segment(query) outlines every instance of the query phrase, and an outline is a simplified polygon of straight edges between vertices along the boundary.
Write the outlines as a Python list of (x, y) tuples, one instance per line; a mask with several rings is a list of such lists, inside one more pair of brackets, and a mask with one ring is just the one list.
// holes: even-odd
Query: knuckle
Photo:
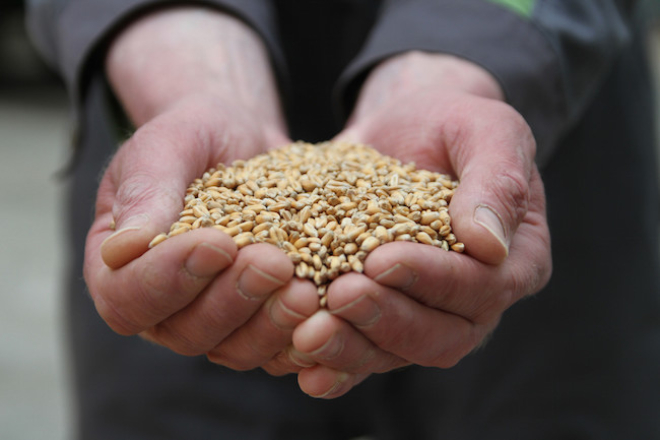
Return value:
[(353, 358), (348, 360), (347, 364), (340, 366), (344, 371), (352, 373), (377, 372), (382, 372), (390, 370), (391, 361), (383, 365), (384, 361), (389, 361), (390, 356), (385, 356), (374, 346), (370, 346), (363, 349), (360, 354)]
[[(144, 212), (145, 208), (152, 209), (163, 210), (180, 205), (183, 194), (176, 191), (168, 187), (156, 184), (159, 180), (157, 176), (153, 176), (145, 172), (136, 172), (124, 178), (118, 186), (115, 194), (115, 198), (112, 210), (113, 217), (118, 220), (130, 217), (136, 213), (140, 213)], [(172, 213), (164, 212), (167, 215)], [(153, 202), (157, 202), (156, 206)]]
[(119, 212), (112, 213), (118, 218), (125, 212), (129, 212), (154, 197), (159, 190), (151, 185), (149, 179), (143, 174), (134, 174), (125, 178), (118, 187), (115, 196), (115, 201), (114, 210)]
[(512, 290), (515, 294), (515, 298), (520, 298), (534, 294), (541, 290), (549, 281), (552, 273), (552, 264), (550, 258), (541, 262), (530, 262), (524, 267), (520, 267), (515, 270), (511, 278)]
[(495, 176), (494, 181), (490, 184), (494, 191), (494, 194), (503, 210), (503, 212), (498, 209), (501, 215), (505, 215), (517, 225), (521, 222), (528, 210), (530, 197), (529, 190), (529, 182), (527, 177), (520, 171), (516, 171), (511, 167), (503, 167)]
[(151, 329), (151, 333), (156, 341), (160, 344), (168, 348), (178, 354), (185, 356), (197, 356), (205, 354), (208, 351), (208, 347), (201, 346), (194, 338), (189, 336), (186, 332), (183, 332), (166, 323), (162, 323), (155, 326)]
[(466, 356), (482, 344), (484, 339), (488, 334), (491, 328), (498, 326), (499, 318), (493, 322), (482, 325), (467, 321), (459, 328), (455, 328), (456, 332), (456, 336), (452, 341), (446, 342), (439, 349), (432, 353), (425, 361), (424, 366), (430, 366), (444, 369), (448, 369), (455, 366)]
[(141, 265), (134, 268), (133, 278), (135, 281), (133, 290), (130, 295), (132, 315), (134, 321), (142, 323), (145, 328), (155, 325), (176, 311), (177, 303), (172, 301), (180, 301), (184, 297), (179, 274), (172, 277), (164, 273), (157, 261), (144, 260)]
[(470, 321), (477, 325), (488, 325), (494, 322), (498, 322), (501, 317), (502, 313), (512, 305), (515, 296), (513, 290), (506, 289), (492, 292), (487, 298), (487, 299), (475, 312), (470, 319)]
[(200, 280), (188, 272), (183, 265), (177, 269), (168, 270), (167, 266), (161, 265), (160, 261), (145, 259), (140, 268), (136, 268), (134, 279), (138, 280), (134, 294), (134, 302), (141, 307), (146, 319), (151, 319), (153, 325), (189, 303), (201, 289)]
[(281, 362), (280, 359), (274, 359), (261, 366), (262, 369), (272, 376), (279, 377), (292, 373), (298, 373), (302, 368), (294, 365), (289, 366)]
[(276, 357), (279, 352), (284, 348), (285, 344), (282, 344), (278, 341), (263, 336), (252, 337), (245, 335), (241, 336), (234, 334), (238, 337), (231, 337), (217, 344), (211, 349), (206, 350), (206, 354), (209, 361), (239, 371), (247, 371), (260, 367)]
[(240, 359), (230, 356), (226, 353), (221, 350), (216, 349), (206, 353), (207, 359), (212, 363), (226, 367), (236, 371), (248, 371), (256, 368), (260, 365), (255, 362), (251, 362)]
[(121, 335), (127, 336), (139, 333), (143, 328), (139, 323), (129, 317), (129, 314), (124, 311), (122, 311), (123, 307), (117, 303), (113, 296), (102, 297), (97, 294), (94, 298), (95, 304), (97, 311), (106, 324), (115, 332)]
[[(396, 317), (399, 319), (394, 319), (390, 318), (388, 325), (375, 324), (379, 327), (372, 330), (372, 336), (378, 346), (385, 351), (396, 354), (399, 353), (405, 358), (412, 357), (412, 353), (416, 351), (417, 345), (413, 342), (419, 338), (414, 337), (417, 332), (411, 327), (411, 332), (401, 331), (401, 328), (410, 328), (410, 322), (415, 322), (411, 320), (401, 319), (401, 317)], [(379, 332), (376, 338), (376, 330)]]
[(448, 369), (454, 367), (463, 357), (466, 353), (463, 352), (466, 350), (459, 350), (455, 347), (451, 347), (440, 351), (417, 363), (423, 366), (434, 367), (444, 369)]
[(126, 298), (122, 289), (117, 289), (116, 285), (113, 281), (106, 278), (94, 276), (89, 272), (87, 267), (85, 267), (85, 277), (87, 289), (98, 314), (105, 323), (115, 332), (121, 335), (127, 336), (137, 334), (144, 329), (137, 320), (132, 319), (130, 311), (131, 303), (127, 304)]
[(164, 276), (155, 263), (149, 261), (145, 261), (139, 273), (136, 277), (139, 281), (136, 285), (135, 298), (136, 304), (140, 305), (144, 312), (152, 311), (153, 314), (160, 312), (161, 302), (166, 297), (171, 285), (169, 278)]

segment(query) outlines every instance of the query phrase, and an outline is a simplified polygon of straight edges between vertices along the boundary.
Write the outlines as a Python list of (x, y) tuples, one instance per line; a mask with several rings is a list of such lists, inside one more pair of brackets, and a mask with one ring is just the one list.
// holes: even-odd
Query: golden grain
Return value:
[(394, 241), (410, 241), (463, 253), (464, 247), (451, 231), (451, 218), (447, 209), (458, 183), (446, 175), (418, 169), (412, 163), (404, 164), (365, 145), (344, 143), (324, 143), (315, 145), (298, 142), (248, 160), (234, 161), (231, 166), (219, 164), (194, 181), (187, 189), (179, 220), (171, 225), (170, 232), (157, 235), (148, 246), (153, 247), (173, 236), (198, 228), (211, 226), (231, 236), (239, 249), (255, 242), (271, 243), (283, 250), (295, 266), (295, 276), (312, 280), (316, 284), (322, 308), (326, 305), (328, 284), (342, 274), (350, 271), (363, 272), (367, 255), (379, 246)]
[(362, 243), (360, 247), (360, 250), (367, 252), (371, 252), (372, 251), (381, 244), (379, 239), (373, 236), (366, 238)]
[(255, 237), (251, 232), (244, 232), (233, 237), (234, 241), (239, 249), (249, 244), (255, 243), (256, 242)]
[(151, 248), (162, 242), (168, 238), (168, 234), (162, 233), (158, 235), (148, 244), (149, 248)]

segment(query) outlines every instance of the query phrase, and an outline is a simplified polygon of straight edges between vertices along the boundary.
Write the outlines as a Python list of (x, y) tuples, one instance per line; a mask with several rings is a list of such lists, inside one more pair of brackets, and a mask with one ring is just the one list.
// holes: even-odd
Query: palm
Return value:
[[(252, 157), (287, 140), (283, 137), (264, 132), (258, 124), (216, 103), (198, 100), (167, 112), (146, 124), (118, 151), (103, 178), (97, 199), (96, 219), (88, 235), (85, 256), (85, 278), (100, 315), (117, 332), (123, 334), (140, 334), (177, 352), (188, 355), (207, 354), (213, 361), (238, 369), (248, 369), (269, 364), (271, 371), (279, 374), (292, 371), (290, 365), (271, 360), (290, 343), (293, 327), (318, 308), (318, 297), (313, 285), (293, 280), (293, 265), (284, 253), (271, 245), (254, 245), (238, 251), (230, 236), (211, 228), (205, 228), (175, 237), (148, 251), (148, 244), (155, 235), (169, 229), (169, 225), (178, 217), (189, 182), (217, 163)], [(114, 233), (110, 226), (113, 221), (121, 230)], [(254, 349), (245, 350), (246, 343)]]

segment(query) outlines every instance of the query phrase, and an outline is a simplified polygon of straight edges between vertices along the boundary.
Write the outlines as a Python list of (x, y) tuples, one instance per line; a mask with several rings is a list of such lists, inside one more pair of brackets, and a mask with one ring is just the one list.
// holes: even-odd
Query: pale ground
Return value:
[(61, 93), (51, 98), (49, 104), (26, 93), (11, 99), (5, 91), (0, 98), (0, 366), (0, 438), (10, 440), (62, 440), (67, 438), (67, 405), (60, 311), (62, 259), (62, 224), (58, 207), (63, 189), (54, 176), (64, 157), (67, 121)]
[[(63, 262), (63, 227), (58, 206), (64, 188), (54, 176), (65, 161), (68, 119), (62, 92), (45, 94), (34, 89), (15, 89), (10, 92), (0, 89), (0, 362), (0, 440), (64, 440), (69, 438), (70, 407), (67, 395), (66, 363), (62, 330), (61, 277)], [(660, 32), (658, 32), (654, 51), (660, 67)]]

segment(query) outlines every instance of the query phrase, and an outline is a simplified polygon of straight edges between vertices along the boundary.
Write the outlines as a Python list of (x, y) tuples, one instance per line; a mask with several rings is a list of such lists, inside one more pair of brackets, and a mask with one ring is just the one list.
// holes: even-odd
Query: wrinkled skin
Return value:
[[(466, 255), (417, 244), (400, 242), (382, 245), (365, 260), (365, 275), (348, 274), (332, 282), (328, 292), (328, 311), (320, 311), (297, 327), (293, 335), (294, 349), (291, 354), (303, 365), (317, 364), (298, 373), (300, 386), (307, 394), (329, 398), (342, 395), (372, 373), (384, 372), (410, 364), (449, 368), (482, 343), (497, 325), (504, 311), (518, 300), (541, 289), (547, 282), (551, 272), (550, 243), (546, 221), (543, 185), (533, 160), (534, 144), (528, 128), (520, 116), (502, 102), (457, 92), (424, 90), (395, 100), (391, 105), (357, 120), (340, 137), (356, 138), (376, 146), (381, 152), (395, 156), (404, 161), (414, 160), (419, 167), (450, 173), (462, 180), (450, 205), (453, 230), (466, 247)], [(496, 220), (495, 226), (486, 222)]]
[[(188, 183), (219, 162), (245, 159), (288, 143), (274, 85), (263, 47), (249, 29), (222, 14), (192, 7), (150, 15), (121, 34), (108, 58), (108, 73), (112, 87), (138, 130), (117, 152), (103, 175), (97, 199), (95, 220), (88, 235), (85, 256), (85, 278), (99, 314), (115, 332), (126, 335), (138, 334), (183, 355), (206, 355), (211, 361), (240, 371), (260, 367), (274, 375), (297, 373), (301, 389), (309, 395), (327, 398), (339, 397), (370, 375), (412, 364), (449, 368), (477, 346), (496, 328), (503, 312), (522, 297), (535, 293), (546, 283), (551, 273), (549, 236), (546, 222), (543, 187), (534, 162), (534, 141), (521, 116), (504, 103), (497, 83), (477, 66), (446, 56), (409, 53), (385, 62), (369, 75), (347, 127), (337, 138), (367, 143), (406, 162), (414, 160), (420, 168), (449, 173), (462, 181), (450, 205), (453, 229), (467, 249), (464, 255), (414, 243), (392, 243), (381, 246), (367, 257), (364, 274), (349, 273), (333, 281), (328, 291), (328, 310), (320, 310), (314, 284), (293, 278), (293, 266), (285, 254), (273, 246), (258, 243), (238, 250), (230, 237), (214, 229), (201, 229), (173, 237), (149, 250), (148, 242), (177, 219)], [(149, 68), (173, 73), (152, 82)], [(166, 29), (172, 40), (154, 38)], [(198, 68), (179, 68), (200, 61)]]

